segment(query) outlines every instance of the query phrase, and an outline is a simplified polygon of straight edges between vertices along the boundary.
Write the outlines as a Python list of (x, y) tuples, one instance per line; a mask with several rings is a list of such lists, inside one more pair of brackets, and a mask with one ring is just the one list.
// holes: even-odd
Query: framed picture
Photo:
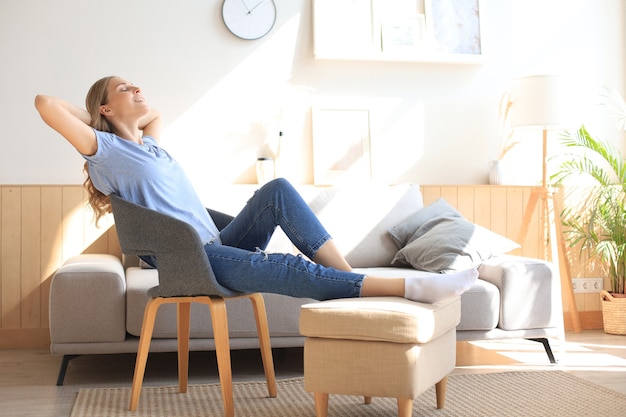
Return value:
[(315, 0), (313, 8), (314, 43), (314, 52), (316, 56), (328, 56), (341, 55), (346, 50), (363, 53), (371, 53), (374, 47), (373, 7), (372, 0)]
[(370, 125), (370, 115), (368, 109), (359, 109), (315, 108), (313, 112), (313, 153), (314, 185), (336, 185), (348, 183), (367, 182), (371, 180)]
[(424, 47), (426, 34), (425, 16), (423, 14), (413, 13), (412, 15), (401, 17), (388, 17), (382, 20), (382, 52), (393, 52), (409, 50), (420, 50)]
[(380, 13), (381, 40), (382, 52), (393, 52), (424, 49), (426, 37), (426, 22), (424, 10), (424, 0), (395, 0), (393, 1), (378, 1), (376, 10)]
[(457, 54), (468, 54), (481, 55), (481, 39), (479, 5), (480, 0), (426, 0), (427, 24), (430, 36), (438, 52)]

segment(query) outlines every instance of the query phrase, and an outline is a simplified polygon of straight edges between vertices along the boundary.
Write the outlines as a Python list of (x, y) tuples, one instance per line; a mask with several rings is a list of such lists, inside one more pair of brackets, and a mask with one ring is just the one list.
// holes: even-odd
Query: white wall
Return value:
[[(312, 183), (311, 105), (330, 104), (366, 106), (372, 110), (373, 145), (379, 178), (387, 182), (411, 181), (426, 184), (465, 184), (486, 183), (488, 162), (496, 156), (498, 145), (498, 104), (512, 77), (536, 73), (568, 73), (592, 86), (609, 85), (624, 93), (625, 0), (482, 0), (481, 5), (482, 45), (486, 60), (481, 66), (405, 63), (327, 62), (313, 60), (312, 45), (311, 0), (276, 0), (279, 21), (271, 33), (259, 41), (242, 41), (229, 34), (220, 19), (221, 0), (109, 0), (105, 2), (81, 0), (0, 0), (0, 184), (70, 184), (82, 182), (82, 159), (60, 137), (41, 122), (32, 104), (36, 93), (58, 95), (80, 105), (92, 81), (109, 74), (122, 75), (142, 87), (148, 100), (164, 114), (166, 125), (164, 144), (186, 167), (199, 189), (218, 183), (254, 182), (254, 160), (267, 137), (275, 137), (279, 128), (285, 131), (279, 173), (297, 182)], [(596, 133), (622, 141), (623, 137), (594, 105), (584, 120)], [(511, 156), (510, 167), (537, 163), (521, 153)], [(519, 179), (511, 176), (513, 182), (537, 181), (532, 176)]]

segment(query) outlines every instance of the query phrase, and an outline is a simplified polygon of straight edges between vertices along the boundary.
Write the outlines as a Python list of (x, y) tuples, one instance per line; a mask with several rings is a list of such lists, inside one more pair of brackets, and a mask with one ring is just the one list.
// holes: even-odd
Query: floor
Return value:
[[(78, 390), (82, 387), (131, 386), (135, 355), (100, 355), (79, 357), (71, 361), (63, 386), (57, 387), (56, 380), (61, 358), (50, 355), (46, 350), (24, 350), (20, 351), (0, 351), (0, 416), (20, 417), (24, 416), (53, 417), (69, 416)], [(459, 343), (457, 349), (457, 365), (453, 374), (532, 370), (563, 370), (626, 395), (626, 337), (609, 335), (597, 330), (566, 334), (566, 342), (561, 346), (557, 340), (551, 341), (559, 364), (550, 365), (541, 343), (523, 340)], [(161, 353), (149, 355), (144, 385), (174, 385), (177, 381), (175, 354)], [(255, 351), (234, 351), (232, 355), (233, 381), (263, 380), (263, 372), (259, 353)], [(190, 383), (208, 383), (217, 382), (215, 355), (210, 352), (192, 352), (190, 356)], [(275, 370), (278, 378), (302, 377), (302, 349), (274, 349)]]

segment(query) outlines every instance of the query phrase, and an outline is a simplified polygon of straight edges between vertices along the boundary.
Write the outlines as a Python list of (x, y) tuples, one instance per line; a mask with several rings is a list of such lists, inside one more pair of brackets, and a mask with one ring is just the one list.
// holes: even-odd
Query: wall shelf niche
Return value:
[(484, 59), (482, 52), (479, 9), (481, 0), (313, 0), (314, 59), (323, 60), (433, 63), (454, 64), (482, 64)]

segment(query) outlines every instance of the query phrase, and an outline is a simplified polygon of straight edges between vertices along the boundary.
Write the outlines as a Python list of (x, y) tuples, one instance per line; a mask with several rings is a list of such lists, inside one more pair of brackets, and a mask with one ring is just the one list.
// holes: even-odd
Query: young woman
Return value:
[[(86, 111), (59, 98), (42, 95), (36, 96), (35, 105), (45, 123), (62, 135), (85, 158), (86, 186), (90, 194), (89, 201), (98, 219), (110, 210), (108, 195), (114, 193), (125, 199), (172, 216), (191, 224), (206, 244), (205, 249), (217, 279), (224, 286), (241, 292), (268, 292), (323, 300), (337, 298), (376, 296), (397, 296), (430, 303), (462, 294), (475, 282), (479, 273), (474, 269), (448, 274), (409, 278), (383, 278), (354, 273), (327, 232), (295, 189), (285, 179), (276, 179), (257, 190), (238, 216), (220, 233), (179, 165), (158, 143), (162, 125), (160, 114), (148, 106), (141, 89), (123, 78), (113, 76), (98, 80), (89, 90), (86, 100)], [(309, 259), (289, 254), (271, 254), (264, 251), (274, 230), (279, 224), (293, 243)]]

